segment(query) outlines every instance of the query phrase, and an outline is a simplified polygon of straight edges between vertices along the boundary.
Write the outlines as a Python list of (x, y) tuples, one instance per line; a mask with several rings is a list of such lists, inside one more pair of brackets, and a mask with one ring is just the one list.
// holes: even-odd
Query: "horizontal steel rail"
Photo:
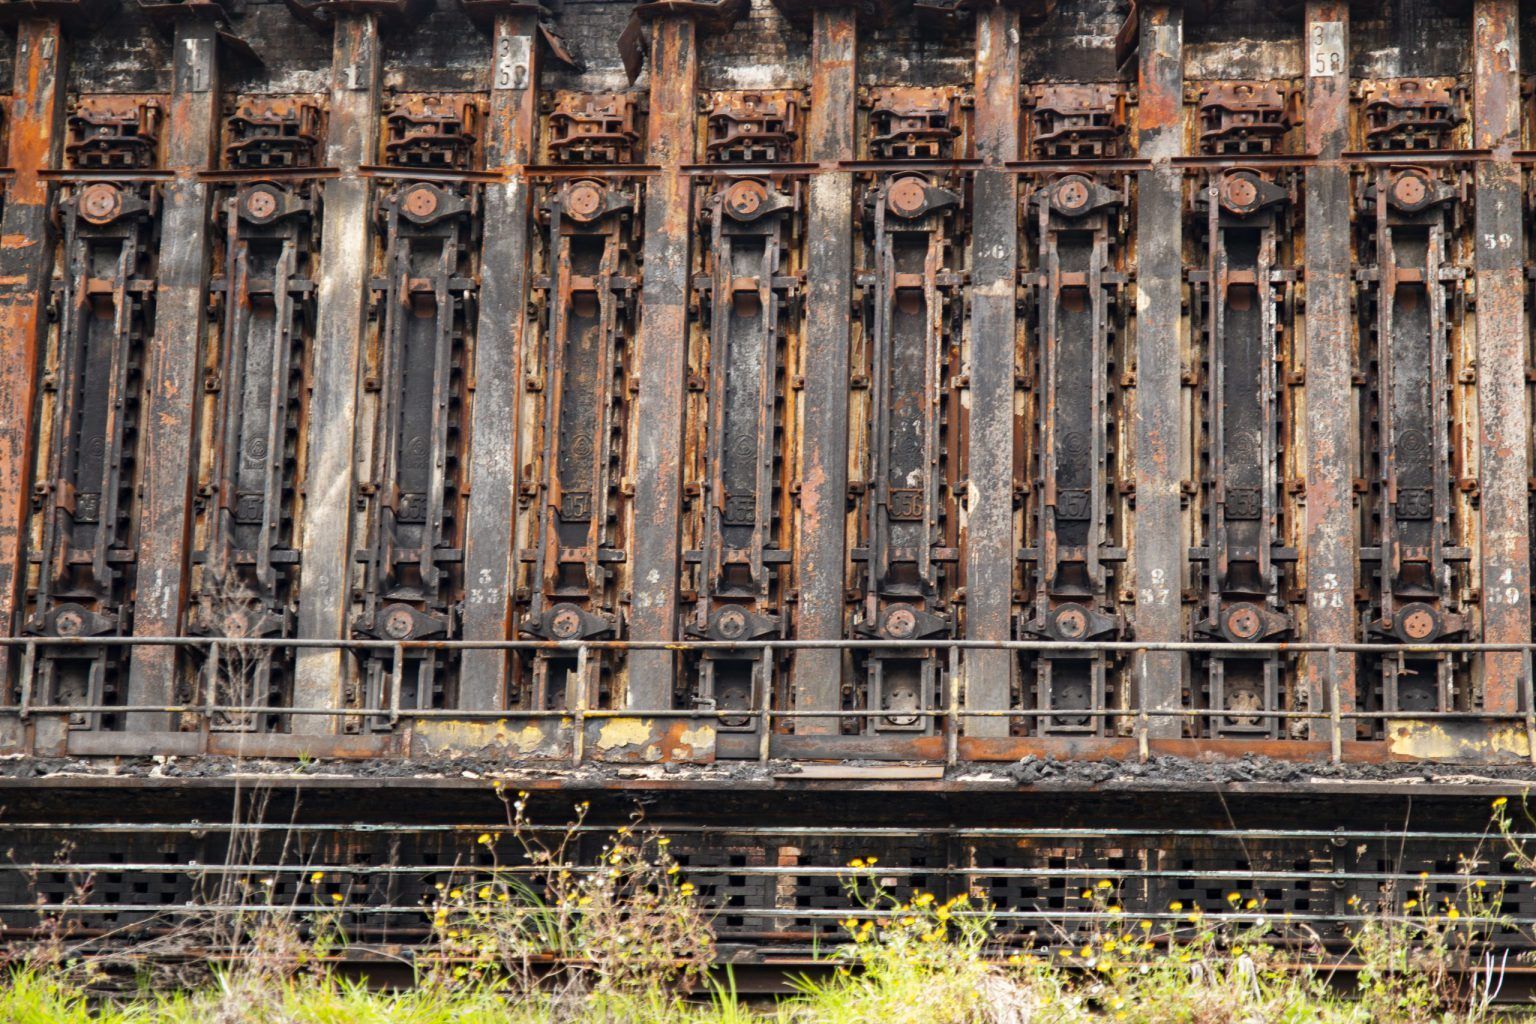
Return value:
[[(583, 760), (582, 725), (587, 720), (619, 719), (755, 720), (760, 739), (759, 760), (768, 761), (774, 722), (829, 718), (825, 710), (792, 710), (774, 707), (767, 691), (756, 709), (722, 710), (709, 705), (689, 708), (615, 709), (588, 707), (579, 687), (564, 709), (410, 708), (400, 706), (395, 688), (390, 707), (329, 707), (222, 704), (210, 700), (175, 704), (39, 704), (34, 699), (35, 661), (40, 648), (69, 648), (167, 646), (205, 651), (208, 666), (217, 666), (223, 651), (304, 650), (391, 651), (397, 679), (409, 651), (574, 651), (581, 665), (596, 652), (662, 650), (687, 653), (791, 651), (817, 649), (868, 651), (917, 650), (948, 652), (952, 673), (963, 680), (963, 655), (966, 651), (1137, 653), (1162, 652), (1238, 655), (1324, 653), (1327, 657), (1327, 706), (1320, 709), (1244, 711), (1248, 717), (1277, 721), (1328, 721), (1331, 725), (1331, 761), (1341, 763), (1344, 722), (1389, 720), (1506, 722), (1523, 724), (1532, 763), (1536, 765), (1536, 700), (1526, 698), (1520, 711), (1458, 710), (1412, 712), (1343, 708), (1333, 667), (1339, 654), (1399, 655), (1517, 653), (1523, 655), (1527, 687), (1536, 643), (1329, 644), (1302, 642), (1119, 641), (985, 640), (941, 639), (901, 641), (868, 639), (715, 641), (578, 640), (574, 641), (508, 640), (485, 641), (443, 640), (394, 641), (361, 639), (168, 637), (109, 636), (84, 638), (0, 636), (0, 649), (20, 647), (23, 651), (17, 701), (11, 693), (0, 693), (0, 718), (83, 713), (157, 713), (201, 716), (205, 721), (217, 714), (259, 714), (340, 718), (387, 718), (392, 725), (415, 720), (509, 722), (551, 720), (575, 725), (574, 763)], [(952, 686), (945, 706), (902, 711), (906, 716), (944, 721), (948, 747), (945, 760), (953, 765), (958, 759), (957, 745), (964, 719), (1004, 718), (1040, 722), (1061, 717), (1130, 720), (1143, 761), (1148, 757), (1152, 721), (1213, 719), (1231, 714), (1223, 708), (1150, 708), (1142, 698), (1135, 706), (1074, 709), (968, 707), (959, 697), (962, 685)], [(886, 709), (852, 708), (831, 713), (831, 717), (852, 720), (888, 717)], [(209, 696), (215, 688), (205, 684), (199, 688)]]

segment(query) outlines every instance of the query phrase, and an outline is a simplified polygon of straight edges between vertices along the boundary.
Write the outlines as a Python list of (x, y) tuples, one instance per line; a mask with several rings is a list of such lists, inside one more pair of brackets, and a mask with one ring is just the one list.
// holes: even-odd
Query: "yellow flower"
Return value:
[(1245, 909), (1255, 909), (1258, 905), (1258, 900), (1255, 898), (1249, 898), (1245, 904)]
[(1107, 890), (1113, 887), (1112, 882), (1106, 879), (1098, 881), (1096, 888), (1100, 890)]
[(1093, 895), (1091, 890), (1085, 889), (1080, 892), (1080, 898), (1085, 899), (1090, 899)]
[(1170, 910), (1176, 913), (1183, 910), (1183, 903), (1179, 901), (1173, 901), (1169, 906)]
[(1459, 910), (1456, 907), (1452, 906), (1447, 913), (1448, 918), (1452, 920), (1457, 920), (1460, 916)]
[(310, 877), (311, 883), (318, 885), (324, 880), (324, 873), (319, 871), (314, 871)]
[(1237, 892), (1231, 892), (1227, 894), (1226, 898), (1229, 903), (1235, 904), (1242, 899), (1241, 893)]
[(504, 892), (499, 894), (497, 898), (499, 902), (503, 903), (507, 903), (509, 901), (509, 897), (507, 893)]
[(665, 837), (661, 837), (657, 839), (657, 845), (663, 847), (670, 845), (672, 839)]
[(491, 894), (491, 890), (489, 886), (483, 886), (478, 891), (477, 896), (481, 899), (488, 899)]
[(449, 897), (456, 900), (462, 898), (463, 893), (461, 889), (455, 888), (449, 892)]
[(1505, 806), (1508, 802), (1508, 798), (1503, 796), (1493, 799), (1492, 806), (1495, 809), (1499, 809)]
[(484, 845), (490, 845), (492, 842), (492, 836), (488, 833), (481, 833), (477, 839), (477, 843)]
[(680, 893), (687, 895), (692, 894), (695, 890), (693, 883), (684, 882), (679, 888)]
[(341, 903), (343, 900), (343, 896), (339, 893), (333, 893), (331, 897), (332, 901), (336, 903)]
[(1480, 878), (1476, 880), (1475, 884), (1477, 888), (1481, 889), (1486, 887), (1486, 881)]
[(1111, 915), (1119, 915), (1123, 913), (1123, 908), (1117, 905), (1112, 905), (1106, 908), (1106, 912)]
[(915, 907), (925, 907), (933, 903), (934, 899), (933, 894), (926, 892), (920, 892), (914, 896), (912, 903)]
[(849, 862), (848, 867), (856, 869), (860, 869), (864, 867), (864, 860), (856, 858)]
[(1404, 905), (1405, 909), (1412, 909), (1418, 906), (1419, 902), (1417, 899), (1408, 899)]
[(1079, 953), (1080, 957), (1087, 958), (1092, 957), (1093, 953), (1093, 948), (1090, 946), (1085, 946)]
[(1146, 932), (1151, 930), (1153, 926), (1153, 922), (1149, 920), (1143, 920), (1138, 924), (1142, 931)]
[(865, 862), (867, 866), (872, 867), (878, 863), (878, 859), (875, 857), (868, 857)]
[(457, 978), (461, 978), (466, 976), (468, 972), (466, 968), (462, 966), (456, 966), (452, 972), (453, 976)]

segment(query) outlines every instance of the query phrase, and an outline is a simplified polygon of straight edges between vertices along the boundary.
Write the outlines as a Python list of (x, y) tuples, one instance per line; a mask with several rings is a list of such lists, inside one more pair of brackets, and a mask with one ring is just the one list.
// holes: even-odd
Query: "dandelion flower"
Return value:
[(324, 880), (324, 873), (319, 871), (314, 871), (310, 877), (311, 883), (318, 885)]
[(332, 901), (336, 903), (340, 903), (344, 900), (342, 894), (338, 893), (333, 893), (331, 897)]
[(1173, 901), (1169, 906), (1170, 911), (1177, 913), (1183, 910), (1184, 906), (1182, 902), (1178, 901)]
[(1508, 802), (1508, 797), (1502, 796), (1492, 800), (1492, 807), (1495, 809), (1499, 809), (1505, 806)]
[(488, 833), (483, 833), (478, 836), (477, 841), (480, 845), (490, 845), (492, 841), (492, 836)]

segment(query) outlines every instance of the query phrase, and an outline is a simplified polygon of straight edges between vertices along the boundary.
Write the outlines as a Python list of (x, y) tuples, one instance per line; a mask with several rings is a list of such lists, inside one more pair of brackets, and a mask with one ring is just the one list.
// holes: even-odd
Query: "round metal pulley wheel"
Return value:
[(739, 220), (746, 220), (752, 218), (762, 209), (767, 199), (767, 189), (762, 183), (755, 181), (742, 181), (733, 184), (726, 190), (724, 201), (726, 211), (733, 217)]
[(232, 639), (243, 639), (249, 635), (250, 627), (250, 622), (247, 615), (243, 612), (233, 611), (225, 614), (221, 624), (222, 633), (226, 637)]
[(1089, 619), (1085, 609), (1077, 605), (1065, 605), (1056, 609), (1053, 615), (1053, 627), (1058, 638), (1064, 640), (1082, 640), (1086, 635), (1089, 624)]
[(1219, 187), (1221, 204), (1235, 213), (1248, 213), (1254, 209), (1260, 194), (1259, 181), (1252, 174), (1245, 172), (1237, 172), (1226, 176), (1222, 179)]
[(1238, 641), (1250, 641), (1257, 638), (1263, 626), (1264, 617), (1258, 608), (1251, 604), (1246, 602), (1232, 605), (1224, 612), (1223, 625), (1224, 632), (1232, 639)]
[(714, 618), (713, 631), (719, 639), (731, 641), (740, 639), (747, 633), (748, 623), (746, 614), (741, 608), (729, 607), (718, 612)]
[(560, 640), (570, 640), (579, 638), (582, 626), (582, 614), (574, 605), (562, 604), (552, 609), (549, 621), (549, 632), (553, 638)]
[(572, 186), (567, 193), (564, 205), (566, 214), (574, 219), (581, 221), (590, 220), (598, 214), (602, 205), (602, 193), (599, 185), (588, 182), (582, 182)]
[(888, 639), (899, 640), (911, 639), (915, 636), (917, 625), (916, 613), (911, 609), (904, 607), (897, 607), (888, 612), (885, 619), (883, 632)]
[(263, 223), (275, 216), (280, 207), (279, 198), (272, 188), (258, 186), (251, 189), (245, 194), (243, 202), (244, 213), (250, 220)]
[(1420, 172), (1407, 171), (1398, 175), (1391, 185), (1391, 197), (1395, 205), (1405, 210), (1414, 211), (1424, 207), (1430, 196), (1430, 186), (1428, 180)]
[(383, 631), (388, 638), (397, 640), (406, 639), (414, 629), (414, 617), (409, 609), (398, 606), (386, 610), (384, 618)]
[(121, 213), (123, 204), (121, 191), (114, 185), (103, 183), (96, 183), (88, 186), (80, 193), (79, 210), (83, 219), (90, 223), (99, 225), (109, 223)]
[(77, 637), (83, 634), (85, 623), (85, 613), (80, 609), (71, 607), (60, 610), (54, 617), (54, 627), (56, 635), (62, 637)]
[(893, 214), (906, 218), (914, 217), (920, 214), (927, 202), (927, 186), (923, 178), (908, 176), (896, 180), (889, 186), (887, 199), (889, 208)]
[(429, 218), (438, 211), (440, 203), (440, 198), (436, 190), (426, 186), (417, 186), (410, 189), (403, 198), (402, 207), (409, 216), (419, 219)]
[(1061, 212), (1073, 214), (1083, 211), (1089, 203), (1092, 193), (1090, 182), (1081, 176), (1073, 175), (1063, 179), (1055, 185), (1052, 194), (1052, 203)]
[(1422, 602), (1412, 602), (1399, 609), (1396, 616), (1396, 634), (1405, 643), (1430, 642), (1440, 633), (1441, 627), (1440, 615), (1432, 606)]

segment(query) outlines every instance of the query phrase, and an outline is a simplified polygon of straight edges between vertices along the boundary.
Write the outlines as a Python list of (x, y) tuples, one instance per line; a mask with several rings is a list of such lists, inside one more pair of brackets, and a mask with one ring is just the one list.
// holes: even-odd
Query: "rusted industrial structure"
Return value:
[[(838, 779), (837, 823), (887, 821), (879, 780), (931, 773), (939, 793), (1030, 758), (1117, 764), (1259, 756), (1329, 768), (1475, 762), (1486, 783), (1536, 762), (1531, 600), (1533, 180), (1536, 11), (1515, 0), (1169, 0), (562, 0), (3, 0), (6, 162), (0, 232), (0, 747), (18, 763), (118, 770), (138, 759), (314, 759), (409, 774), (460, 761), (602, 794), (613, 810), (669, 772), (678, 818), (706, 815), (713, 771)], [(958, 818), (936, 802), (907, 822), (915, 838), (891, 855), (1019, 906), (1036, 858), (1158, 859), (1158, 843), (997, 832), (985, 858), (960, 833), (1009, 822)], [(697, 863), (763, 867), (735, 893), (745, 935), (779, 934), (836, 905), (812, 882), (770, 921), (794, 865), (835, 864), (848, 844), (750, 837), (791, 811), (768, 798), (722, 803)], [(1271, 845), (1297, 872), (1342, 870), (1326, 833), (1344, 804), (1305, 798), (1318, 832)], [(1250, 847), (1207, 835), (1183, 870), (1254, 869)], [(80, 824), (106, 791), (76, 779)], [(1172, 822), (1172, 805), (1137, 805), (1143, 828)], [(423, 781), (440, 814), (475, 816)], [(1005, 882), (975, 882), (980, 856)]]

